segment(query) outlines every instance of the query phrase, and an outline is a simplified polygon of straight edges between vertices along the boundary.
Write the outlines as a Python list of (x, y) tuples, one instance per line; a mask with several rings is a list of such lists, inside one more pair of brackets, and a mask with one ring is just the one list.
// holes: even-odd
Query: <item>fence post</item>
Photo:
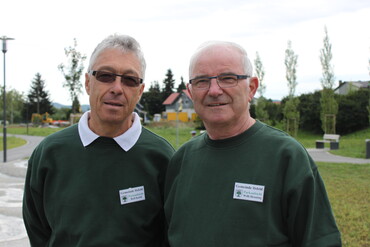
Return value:
[(366, 159), (370, 159), (370, 139), (366, 139), (365, 141), (366, 147)]

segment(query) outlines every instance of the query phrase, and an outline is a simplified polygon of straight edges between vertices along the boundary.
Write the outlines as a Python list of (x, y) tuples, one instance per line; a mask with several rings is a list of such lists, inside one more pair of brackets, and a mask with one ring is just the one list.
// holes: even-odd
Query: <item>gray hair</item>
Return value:
[(227, 47), (231, 47), (239, 51), (242, 57), (242, 61), (244, 66), (244, 73), (247, 75), (252, 76), (253, 72), (253, 68), (250, 60), (248, 57), (247, 53), (243, 47), (235, 43), (226, 41), (209, 41), (204, 43), (196, 50), (196, 51), (193, 55), (190, 60), (189, 71), (189, 76), (191, 76), (194, 68), (194, 65), (200, 54), (207, 49), (212, 47), (219, 46)]
[(141, 49), (140, 45), (135, 39), (130, 36), (126, 35), (113, 34), (104, 39), (101, 43), (99, 43), (93, 52), (90, 58), (88, 69), (88, 71), (90, 71), (95, 63), (96, 60), (100, 53), (106, 49), (112, 48), (121, 50), (121, 51), (126, 53), (133, 52), (137, 57), (138, 58), (141, 65), (141, 69), (143, 80), (145, 76), (146, 63), (144, 57), (144, 55)]

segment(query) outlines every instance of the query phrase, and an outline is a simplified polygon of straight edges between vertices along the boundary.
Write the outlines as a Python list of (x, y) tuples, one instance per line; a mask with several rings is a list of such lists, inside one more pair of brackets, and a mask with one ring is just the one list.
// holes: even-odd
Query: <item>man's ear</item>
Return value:
[(186, 84), (187, 90), (191, 98), (192, 100), (193, 98), (191, 88), (191, 84), (189, 83)]
[(145, 83), (141, 83), (143, 84), (140, 84), (139, 92), (137, 100), (137, 104), (139, 102), (141, 98), (144, 91), (145, 85)]
[(88, 73), (85, 73), (85, 89), (87, 94), (90, 95), (90, 92), (89, 94), (90, 90), (90, 78)]
[(258, 78), (256, 77), (251, 77), (249, 82), (249, 90), (248, 101), (251, 102), (254, 97), (255, 93), (256, 94), (259, 84)]

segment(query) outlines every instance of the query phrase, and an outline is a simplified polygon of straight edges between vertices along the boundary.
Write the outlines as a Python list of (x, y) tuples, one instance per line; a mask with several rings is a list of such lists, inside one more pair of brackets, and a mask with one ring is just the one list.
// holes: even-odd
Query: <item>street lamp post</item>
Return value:
[(5, 37), (7, 36), (2, 36), (1, 38), (0, 36), (0, 40), (2, 40), (2, 51), (4, 55), (4, 60), (3, 64), (4, 68), (4, 76), (3, 95), (3, 161), (4, 163), (7, 162), (6, 143), (6, 136), (7, 132), (6, 125), (6, 70), (5, 55), (7, 51), (7, 45), (6, 47), (7, 41), (8, 40), (14, 40), (13, 38)]

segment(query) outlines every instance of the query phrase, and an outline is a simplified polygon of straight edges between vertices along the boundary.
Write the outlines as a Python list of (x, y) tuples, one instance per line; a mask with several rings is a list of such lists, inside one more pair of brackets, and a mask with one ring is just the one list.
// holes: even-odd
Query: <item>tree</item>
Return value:
[(321, 116), (322, 128), (325, 133), (329, 133), (336, 134), (336, 116), (338, 112), (338, 104), (334, 97), (334, 93), (333, 89), (334, 81), (335, 75), (334, 77), (333, 67), (331, 64), (332, 57), (331, 46), (329, 39), (327, 28), (325, 26), (325, 35), (323, 41), (323, 47), (320, 51), (320, 59), (322, 67), (322, 73), (321, 83), (323, 87), (321, 99)]
[(298, 109), (300, 113), (300, 129), (301, 129), (319, 134), (322, 134), (321, 121), (320, 115), (321, 109), (320, 103), (321, 95), (321, 91), (317, 91), (313, 93), (303, 94), (299, 96), (299, 104)]
[(49, 93), (45, 89), (45, 81), (41, 78), (41, 74), (40, 73), (36, 73), (35, 77), (32, 82), (30, 91), (29, 92), (27, 96), (28, 100), (28, 112), (31, 113), (29, 116), (30, 118), (33, 112), (34, 113), (43, 114), (47, 112), (47, 113), (52, 114), (54, 113), (53, 107), (49, 98)]
[(267, 123), (270, 124), (269, 121), (269, 115), (266, 109), (267, 104), (267, 100), (262, 96), (260, 96), (257, 100), (256, 106), (255, 109), (256, 118), (259, 119), (259, 120)]
[(296, 69), (297, 65), (297, 61), (298, 55), (295, 54), (292, 48), (291, 42), (289, 39), (287, 47), (285, 51), (286, 78), (288, 83), (289, 93), (288, 99), (283, 110), (284, 115), (286, 120), (285, 124), (285, 128), (287, 132), (293, 136), (296, 136), (298, 131), (300, 114), (298, 110), (299, 100), (298, 98), (294, 98), (295, 89), (297, 85)]
[(256, 118), (262, 121), (267, 122), (268, 122), (269, 118), (269, 115), (266, 109), (267, 101), (264, 97), (263, 95), (265, 91), (266, 87), (263, 82), (265, 73), (264, 70), (262, 62), (258, 52), (256, 52), (256, 58), (254, 61), (256, 74), (259, 80), (259, 83), (258, 92), (260, 96), (257, 100), (256, 107), (255, 105), (255, 110)]
[[(23, 120), (22, 117), (23, 104), (24, 100), (24, 95), (16, 90), (17, 89), (11, 89), (6, 92), (6, 104), (7, 110), (6, 114), (7, 114), (6, 118), (11, 124), (15, 122), (19, 123)], [(3, 112), (3, 100), (0, 100), (0, 112)], [(0, 98), (3, 99), (3, 90), (1, 90), (0, 94)]]
[(325, 35), (323, 41), (323, 47), (320, 51), (320, 59), (322, 67), (322, 72), (323, 72), (321, 80), (321, 83), (324, 89), (325, 88), (332, 89), (334, 84), (335, 77), (334, 74), (333, 67), (331, 64), (332, 56), (332, 52), (331, 50), (332, 46), (330, 42), (328, 34), (327, 28), (325, 25)]
[(369, 119), (367, 108), (369, 102), (370, 94), (370, 89), (364, 88), (350, 93), (347, 95), (336, 95), (339, 110), (337, 116), (336, 122), (337, 132), (342, 135), (350, 133), (367, 128), (368, 127)]
[(82, 92), (83, 85), (80, 81), (80, 78), (83, 72), (84, 68), (83, 62), (86, 60), (86, 56), (77, 51), (76, 46), (77, 48), (77, 42), (74, 38), (74, 46), (72, 47), (65, 48), (65, 54), (69, 60), (69, 65), (59, 64), (58, 68), (63, 75), (65, 80), (62, 86), (68, 88), (70, 94), (70, 98), (72, 103), (72, 113), (76, 113), (80, 112), (80, 107), (78, 97)]
[(265, 108), (268, 114), (270, 123), (272, 126), (276, 126), (277, 123), (281, 122), (282, 118), (283, 120), (282, 108), (280, 104), (274, 102), (270, 99), (269, 98), (266, 102), (266, 106)]
[(258, 94), (259, 92), (260, 96), (263, 96), (264, 93), (266, 88), (265, 84), (263, 83), (264, 81), (264, 77), (265, 73), (263, 65), (260, 57), (258, 52), (256, 52), (256, 59), (254, 60), (256, 76), (258, 77), (259, 81)]
[(140, 104), (141, 103), (144, 107), (144, 108), (148, 113), (151, 117), (152, 116), (157, 113), (161, 113), (164, 109), (163, 102), (163, 98), (158, 81), (153, 81), (155, 82), (152, 82), (148, 92), (144, 92), (141, 98)]
[(290, 39), (288, 42), (287, 48), (285, 51), (285, 58), (286, 74), (286, 78), (288, 82), (289, 94), (290, 97), (294, 97), (295, 91), (297, 84), (296, 70), (297, 64), (298, 55), (295, 54), (292, 48), (292, 45)]
[(166, 72), (166, 77), (163, 81), (164, 86), (162, 92), (163, 102), (169, 96), (173, 93), (173, 92), (175, 81), (173, 78), (174, 76), (171, 70), (172, 69), (168, 69), (167, 74)]
[(298, 133), (300, 114), (298, 110), (297, 111), (299, 103), (299, 98), (295, 97), (289, 97), (285, 104), (285, 105), (283, 109), (283, 113), (286, 121), (284, 122), (285, 129), (290, 135), (296, 137)]
[(181, 91), (186, 89), (186, 85), (183, 79), (183, 77), (181, 77), (181, 81), (177, 89), (177, 92), (183, 92)]

